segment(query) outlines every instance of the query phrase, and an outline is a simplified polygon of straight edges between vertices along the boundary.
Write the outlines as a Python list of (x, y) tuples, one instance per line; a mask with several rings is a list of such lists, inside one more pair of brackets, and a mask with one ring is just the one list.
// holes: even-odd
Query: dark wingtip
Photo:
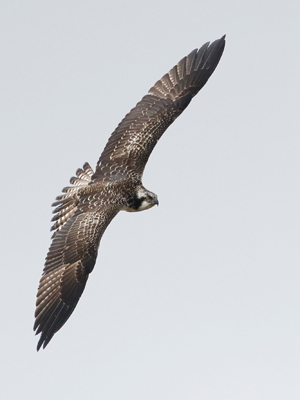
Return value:
[[(39, 351), (43, 343), (43, 339), (42, 341), (41, 336), (39, 340), (36, 348), (37, 352)], [(35, 335), (38, 335), (38, 332), (35, 332)], [(36, 330), (36, 328), (34, 325), (34, 330)]]
[[(40, 337), (36, 348), (38, 352), (41, 348), (45, 349), (54, 335), (54, 333), (49, 336), (44, 337), (46, 336), (42, 333)], [(35, 335), (39, 335), (38, 334), (42, 332), (40, 330), (39, 332), (38, 328), (35, 334)]]
[(219, 46), (217, 47), (221, 46), (223, 50), (224, 49), (226, 42), (226, 34), (224, 34), (220, 39), (216, 39), (216, 40), (210, 43), (209, 42), (209, 47), (214, 47)]
[(40, 343), (40, 340), (37, 345), (37, 349), (36, 347), (37, 353), (39, 351), (42, 345), (42, 343)]
[(219, 44), (220, 45), (224, 48), (226, 41), (226, 34), (224, 34), (221, 38), (214, 41), (210, 43), (210, 47), (211, 46), (215, 44)]
[(226, 34), (225, 34), (219, 39), (220, 41), (223, 45), (225, 48), (226, 40)]
[(224, 34), (219, 40), (220, 44), (221, 42), (223, 46), (223, 50), (224, 49), (226, 42), (226, 34)]

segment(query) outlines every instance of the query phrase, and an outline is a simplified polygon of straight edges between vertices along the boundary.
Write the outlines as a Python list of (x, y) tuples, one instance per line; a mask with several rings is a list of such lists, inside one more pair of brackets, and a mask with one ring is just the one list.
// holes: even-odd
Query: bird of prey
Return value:
[(105, 230), (114, 217), (122, 210), (133, 212), (146, 210), (158, 204), (157, 195), (145, 188), (142, 183), (143, 171), (150, 155), (157, 142), (165, 131), (189, 104), (191, 100), (205, 84), (214, 71), (222, 55), (225, 44), (225, 35), (221, 39), (205, 44), (199, 49), (195, 49), (185, 57), (157, 82), (134, 108), (124, 118), (110, 137), (98, 161), (94, 172), (87, 162), (76, 173), (77, 177), (72, 177), (70, 183), (74, 186), (63, 188), (63, 194), (56, 197), (52, 230), (54, 230), (53, 239), (46, 257), (43, 274), (40, 280), (37, 294), (34, 329), (40, 336), (37, 349), (45, 348), (54, 335), (66, 322), (74, 310), (84, 290), (87, 280), (95, 265), (100, 240)]

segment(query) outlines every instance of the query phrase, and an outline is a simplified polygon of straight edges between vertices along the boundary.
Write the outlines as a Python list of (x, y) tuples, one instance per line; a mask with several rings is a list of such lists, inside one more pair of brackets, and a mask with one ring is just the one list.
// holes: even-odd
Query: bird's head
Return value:
[(125, 210), (130, 212), (135, 211), (141, 211), (146, 210), (154, 206), (159, 204), (158, 200), (157, 195), (141, 186), (136, 189), (135, 196), (131, 199), (130, 200), (128, 206), (124, 207)]

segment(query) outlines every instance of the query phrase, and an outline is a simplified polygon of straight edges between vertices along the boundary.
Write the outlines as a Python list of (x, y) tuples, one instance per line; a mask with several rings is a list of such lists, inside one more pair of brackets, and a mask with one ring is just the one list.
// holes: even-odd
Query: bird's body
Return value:
[(65, 323), (73, 311), (84, 289), (87, 280), (95, 265), (100, 240), (106, 228), (114, 217), (122, 210), (133, 212), (146, 210), (158, 204), (157, 196), (142, 185), (142, 177), (145, 166), (154, 147), (161, 136), (168, 127), (182, 112), (211, 76), (221, 57), (225, 46), (225, 36), (211, 44), (207, 43), (184, 58), (149, 90), (148, 94), (130, 111), (112, 134), (99, 160), (94, 172), (87, 162), (82, 169), (78, 169), (75, 177), (71, 178), (70, 183), (74, 185), (63, 189), (64, 194), (57, 197), (54, 211), (53, 240), (46, 258), (45, 266), (38, 290), (35, 315), (36, 319), (34, 328), (37, 334), (42, 333), (37, 347), (46, 346), (54, 335)]

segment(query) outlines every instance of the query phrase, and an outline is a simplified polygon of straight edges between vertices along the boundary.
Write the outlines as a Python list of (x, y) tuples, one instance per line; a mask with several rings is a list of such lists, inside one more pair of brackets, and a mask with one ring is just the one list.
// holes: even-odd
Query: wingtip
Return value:
[(224, 34), (220, 39), (214, 40), (216, 41), (211, 43), (211, 44), (216, 43), (218, 43), (224, 46), (226, 42), (226, 34)]
[[(40, 349), (42, 345), (42, 343), (41, 336), (37, 344), (36, 351), (38, 352)], [(36, 335), (39, 333), (35, 332), (35, 336)]]
[(41, 333), (41, 335), (37, 344), (36, 351), (37, 349), (37, 353), (41, 348), (44, 349), (45, 349), (49, 343), (53, 336), (53, 335), (49, 337), (44, 337), (43, 332), (42, 333), (37, 330), (35, 334), (35, 335), (39, 335), (37, 334)]
[(224, 34), (221, 38), (217, 39), (214, 41), (210, 43), (210, 46), (214, 44), (218, 44), (216, 43), (223, 45), (225, 45), (226, 41), (226, 34)]
[(226, 44), (226, 34), (224, 34), (221, 38), (214, 41), (209, 44), (208, 51), (209, 49), (211, 53), (215, 53), (216, 52), (220, 54), (220, 59), (222, 55)]
[(223, 47), (224, 48), (225, 48), (226, 40), (226, 34), (224, 34), (219, 40)]

